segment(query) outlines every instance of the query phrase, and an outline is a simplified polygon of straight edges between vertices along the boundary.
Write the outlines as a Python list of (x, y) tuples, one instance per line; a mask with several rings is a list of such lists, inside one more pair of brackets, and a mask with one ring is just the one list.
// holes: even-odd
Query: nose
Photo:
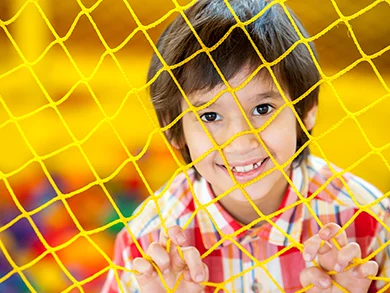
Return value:
[(242, 134), (244, 132), (250, 130), (249, 126), (243, 118), (238, 121), (236, 120), (231, 122), (226, 132), (226, 137), (225, 142), (229, 140), (237, 134), (241, 134), (229, 143), (224, 149), (225, 154), (238, 155), (244, 155), (258, 148), (260, 144), (259, 140), (256, 135), (252, 133)]

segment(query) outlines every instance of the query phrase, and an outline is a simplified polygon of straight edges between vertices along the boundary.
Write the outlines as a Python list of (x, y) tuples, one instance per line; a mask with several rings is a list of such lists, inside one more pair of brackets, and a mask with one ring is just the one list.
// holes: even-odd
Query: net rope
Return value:
[[(390, 147), (390, 143), (378, 148), (372, 144), (357, 118), (359, 116), (390, 96), (390, 90), (372, 60), (378, 57), (389, 50), (389, 46), (369, 56), (362, 49), (349, 22), (383, 2), (390, 4), (390, 0), (377, 0), (363, 9), (349, 16), (343, 16), (335, 0), (331, 0), (339, 18), (324, 29), (310, 38), (304, 38), (284, 4), (288, 0), (276, 0), (271, 2), (253, 18), (244, 22), (240, 21), (227, 0), (223, 0), (237, 22), (218, 43), (211, 47), (206, 47), (183, 12), (197, 1), (181, 6), (176, 0), (172, 0), (175, 7), (156, 21), (148, 25), (143, 25), (128, 2), (122, 0), (138, 26), (121, 44), (114, 48), (110, 48), (90, 15), (103, 0), (99, 0), (89, 8), (85, 7), (81, 0), (76, 0), (81, 9), (64, 38), (59, 36), (46, 16), (37, 0), (28, 0), (11, 19), (4, 21), (0, 20), (0, 25), (24, 63), (0, 75), (1, 79), (25, 67), (29, 71), (47, 99), (47, 104), (27, 114), (17, 117), (12, 114), (4, 99), (0, 96), (0, 102), (9, 116), (8, 120), (0, 124), (0, 130), (9, 124), (14, 124), (34, 157), (19, 168), (9, 173), (0, 172), (0, 178), (4, 183), (20, 213), (20, 214), (6, 224), (0, 227), (0, 234), (22, 219), (27, 219), (39, 239), (45, 247), (45, 251), (33, 260), (22, 266), (17, 266), (0, 238), (0, 249), (13, 269), (0, 278), (0, 283), (7, 281), (13, 274), (18, 274), (31, 292), (37, 292), (23, 272), (50, 254), (73, 284), (61, 292), (69, 292), (76, 288), (81, 292), (85, 292), (82, 286), (113, 268), (120, 292), (124, 292), (117, 272), (128, 269), (115, 265), (107, 254), (91, 239), (91, 235), (104, 231), (119, 223), (124, 224), (129, 234), (142, 255), (147, 258), (146, 254), (143, 250), (126, 223), (143, 212), (144, 204), (137, 213), (130, 217), (125, 217), (104, 185), (111, 180), (129, 163), (133, 164), (141, 178), (150, 196), (146, 201), (154, 201), (158, 210), (163, 230), (167, 235), (167, 229), (159, 209), (158, 200), (170, 186), (173, 180), (180, 172), (184, 172), (186, 179), (190, 182), (188, 170), (213, 151), (218, 151), (226, 166), (228, 164), (222, 150), (236, 138), (249, 133), (255, 135), (273, 162), (275, 167), (253, 180), (244, 184), (238, 184), (229, 168), (226, 168), (236, 185), (206, 204), (201, 205), (194, 195), (197, 205), (207, 213), (207, 207), (237, 188), (241, 190), (259, 216), (256, 220), (230, 235), (225, 234), (217, 228), (222, 238), (200, 257), (205, 258), (224, 241), (229, 240), (254, 262), (254, 266), (220, 283), (205, 282), (206, 285), (227, 291), (226, 284), (250, 271), (258, 267), (262, 268), (279, 290), (283, 290), (264, 265), (294, 247), (302, 251), (304, 246), (296, 241), (280, 228), (272, 222), (272, 218), (300, 204), (305, 204), (320, 227), (324, 226), (309, 205), (310, 200), (323, 190), (329, 182), (336, 178), (342, 182), (359, 211), (342, 227), (342, 231), (346, 229), (362, 211), (374, 217), (389, 233), (390, 229), (370, 208), (390, 195), (390, 191), (370, 204), (362, 205), (355, 198), (342, 176), (357, 166), (369, 157), (375, 154), (379, 156), (390, 172), (390, 165), (382, 153)], [(281, 5), (301, 39), (295, 43), (282, 55), (272, 62), (265, 61), (246, 30), (245, 26), (259, 18), (273, 5)], [(212, 58), (211, 52), (220, 46), (236, 27), (244, 31), (263, 64), (256, 69), (238, 88), (232, 88)], [(239, 102), (235, 92), (242, 88), (263, 68), (268, 71), (285, 102), (260, 129), (254, 129)], [(193, 106), (172, 72), (201, 53), (206, 53), (214, 66), (226, 87), (209, 102), (199, 107)], [(322, 78), (299, 98), (293, 101), (287, 99), (271, 68), (289, 54), (299, 43), (306, 46)], [(160, 24), (175, 13), (179, 13), (188, 25), (201, 46), (201, 49), (180, 63), (169, 66), (158, 51), (147, 30)], [(333, 76), (326, 76), (314, 56), (309, 43), (319, 38), (341, 23), (345, 24), (362, 58), (360, 58)], [(321, 135), (315, 136), (309, 134), (294, 107), (296, 103), (303, 99), (320, 84), (327, 84), (337, 98), (346, 115)], [(387, 93), (369, 105), (356, 112), (349, 111), (341, 99), (332, 83), (336, 79), (363, 62), (368, 62)], [(317, 141), (334, 131), (348, 118), (353, 120), (372, 150), (347, 168), (339, 172), (335, 171)], [(266, 128), (285, 107), (290, 107), (302, 129), (309, 139), (288, 161), (281, 165), (277, 163), (259, 136), (259, 132)], [(222, 145), (218, 145), (209, 132), (198, 115), (198, 111), (208, 106), (226, 92), (231, 92), (250, 129), (233, 136)], [(158, 126), (139, 94), (151, 85), (163, 71), (168, 72), (188, 105), (188, 109), (184, 110), (174, 121), (162, 128)], [(188, 165), (182, 165), (163, 133), (190, 111), (194, 113), (213, 145), (211, 149)], [(39, 156), (23, 131), (20, 122), (48, 108), (52, 108), (61, 120), (73, 142), (46, 155)], [(55, 38), (35, 61), (29, 62), (18, 46), (7, 27), (17, 19), (27, 6), (31, 4), (35, 6)], [(137, 32), (142, 32), (153, 49), (163, 66), (149, 82), (138, 88), (133, 87), (130, 80), (115, 55), (120, 50), (132, 39)], [(42, 60), (49, 50), (57, 43), (61, 46), (77, 72), (79, 80), (64, 97), (57, 101), (52, 99), (32, 67)], [(303, 197), (284, 170), (309, 144), (314, 144), (334, 174), (308, 198)], [(101, 178), (91, 163), (81, 145), (92, 136), (103, 123), (108, 123), (120, 142), (128, 157), (109, 177)], [(77, 147), (95, 177), (94, 181), (70, 193), (62, 193), (56, 184), (44, 163), (46, 159), (54, 156), (72, 147)], [(245, 187), (276, 170), (281, 171), (288, 183), (298, 196), (298, 201), (266, 216), (256, 207), (245, 191)], [(58, 108), (80, 84), (84, 83), (104, 117), (82, 140), (78, 140), (72, 132)], [(67, 203), (68, 199), (93, 187), (98, 185), (104, 192), (119, 218), (99, 228), (85, 231)], [(154, 127), (141, 151), (134, 157), (111, 122), (117, 117), (132, 93), (136, 96)], [(57, 196), (31, 211), (26, 211), (15, 194), (9, 182), (8, 178), (20, 172), (34, 162), (38, 163), (55, 191)], [(65, 45), (65, 41), (70, 37), (78, 21), (84, 14), (90, 21), (105, 49), (96, 67), (90, 76), (85, 76), (80, 69)], [(92, 88), (90, 82), (108, 54), (113, 59), (131, 89), (126, 95), (116, 112), (111, 116), (107, 115)], [(154, 135), (160, 135), (178, 166), (160, 195), (153, 195), (153, 191), (142, 172), (137, 162), (144, 156)], [(252, 227), (260, 221), (266, 221), (290, 240), (292, 244), (286, 247), (270, 258), (262, 261), (256, 259), (233, 237)], [(110, 264), (106, 268), (81, 281), (75, 279), (57, 255), (58, 251), (70, 245), (83, 236), (104, 258)], [(60, 245), (53, 247), (49, 245), (31, 217), (57, 201), (62, 202), (79, 231), (77, 235)], [(367, 261), (389, 245), (389, 241), (363, 259), (357, 259), (347, 269)], [(167, 292), (175, 292), (183, 276), (180, 276), (174, 288), (169, 288), (162, 277), (161, 271), (157, 270)], [(374, 280), (381, 280), (387, 283), (379, 292), (384, 292), (390, 288), (390, 278), (369, 277)], [(197, 214), (196, 210), (184, 226), (184, 230)], [(302, 293), (312, 286), (296, 291)], [(193, 187), (190, 183), (190, 190), (194, 194)], [(211, 219), (215, 225), (213, 217), (208, 214)], [(344, 292), (340, 285), (335, 284)]]

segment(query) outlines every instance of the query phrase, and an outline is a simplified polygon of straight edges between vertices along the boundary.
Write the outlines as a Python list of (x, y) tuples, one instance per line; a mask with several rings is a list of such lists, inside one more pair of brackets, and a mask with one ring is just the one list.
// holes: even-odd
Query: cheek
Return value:
[(270, 151), (275, 153), (280, 156), (282, 152), (290, 156), (294, 154), (296, 149), (297, 141), (297, 134), (296, 119), (294, 115), (290, 109), (286, 109), (280, 113), (278, 117), (260, 134), (264, 142), (270, 150)]
[(193, 161), (201, 156), (213, 147), (212, 143), (205, 132), (202, 128), (199, 123), (191, 121), (187, 121), (183, 118), (183, 129), (184, 135), (190, 154), (192, 161)]

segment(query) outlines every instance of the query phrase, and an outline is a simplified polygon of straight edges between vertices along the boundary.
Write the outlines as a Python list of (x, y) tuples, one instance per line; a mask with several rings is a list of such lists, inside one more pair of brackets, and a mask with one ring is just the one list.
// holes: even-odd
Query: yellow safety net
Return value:
[[(236, 185), (214, 199), (214, 203), (234, 189), (240, 188), (259, 215), (258, 219), (231, 235), (226, 235), (219, 231), (222, 238), (215, 246), (203, 254), (202, 259), (210, 254), (212, 250), (226, 240), (230, 240), (255, 263), (255, 267), (261, 267), (273, 279), (265, 267), (265, 263), (257, 260), (232, 237), (260, 221), (267, 221), (293, 242), (292, 246), (302, 251), (303, 245), (297, 242), (273, 223), (271, 218), (298, 204), (305, 204), (320, 226), (324, 226), (309, 206), (309, 201), (324, 189), (326, 185), (322, 186), (307, 199), (302, 196), (283, 169), (286, 165), (291, 163), (300, 152), (310, 144), (316, 146), (325, 160), (329, 162), (318, 141), (337, 128), (347, 119), (353, 119), (372, 151), (341, 172), (333, 170), (334, 176), (330, 179), (339, 178), (343, 183), (360, 211), (342, 228), (348, 227), (360, 212), (367, 212), (389, 231), (389, 227), (371, 211), (371, 207), (390, 195), (390, 191), (371, 204), (362, 206), (358, 203), (341, 176), (374, 154), (380, 157), (390, 172), (390, 164), (382, 153), (390, 147), (390, 142), (378, 148), (372, 144), (357, 118), (390, 96), (390, 90), (374, 63), (373, 60), (390, 49), (390, 45), (375, 54), (367, 55), (361, 47), (349, 22), (368, 11), (380, 3), (390, 1), (378, 0), (354, 14), (347, 17), (342, 14), (335, 0), (331, 0), (339, 18), (320, 32), (308, 39), (304, 38), (296, 26), (285, 5), (286, 0), (274, 0), (253, 19), (243, 22), (238, 18), (227, 0), (224, 1), (238, 23), (221, 40), (211, 48), (205, 46), (183, 12), (197, 1), (192, 1), (184, 6), (173, 0), (175, 8), (158, 20), (149, 25), (142, 25), (132, 7), (127, 1), (123, 1), (138, 26), (121, 45), (111, 48), (104, 39), (91, 15), (94, 10), (103, 0), (98, 1), (88, 9), (80, 0), (76, 0), (81, 9), (78, 17), (85, 15), (92, 25), (105, 49), (101, 59), (109, 55), (121, 71), (131, 89), (114, 115), (108, 115), (90, 85), (90, 80), (96, 72), (87, 77), (82, 73), (64, 42), (71, 36), (74, 26), (64, 38), (59, 36), (36, 0), (29, 0), (23, 5), (15, 16), (6, 21), (0, 21), (0, 25), (24, 63), (0, 75), (0, 80), (23, 68), (29, 71), (47, 99), (47, 103), (38, 109), (25, 115), (14, 116), (4, 99), (0, 96), (0, 103), (10, 118), (0, 125), (1, 129), (13, 123), (34, 157), (19, 168), (9, 173), (0, 172), (0, 178), (4, 183), (14, 202), (21, 214), (0, 227), (0, 232), (5, 231), (21, 219), (27, 220), (46, 249), (41, 255), (23, 266), (17, 266), (0, 238), (0, 249), (13, 269), (0, 278), (0, 284), (15, 274), (19, 275), (31, 292), (36, 292), (32, 284), (25, 275), (25, 271), (48, 255), (52, 255), (64, 273), (73, 283), (64, 292), (69, 292), (75, 289), (84, 292), (83, 285), (104, 274), (111, 268), (115, 270), (116, 279), (120, 284), (118, 272), (126, 268), (116, 266), (108, 255), (93, 241), (91, 236), (119, 223), (125, 224), (135, 216), (125, 217), (113, 199), (105, 184), (114, 178), (127, 163), (131, 162), (138, 172), (149, 194), (153, 194), (153, 190), (139, 167), (139, 160), (145, 155), (153, 136), (160, 135), (176, 162), (178, 167), (168, 183), (180, 172), (184, 172), (188, 178), (187, 171), (195, 164), (213, 151), (219, 151), (226, 165), (228, 165), (221, 149), (239, 136), (251, 133), (256, 135), (276, 167), (261, 175), (257, 180), (276, 170), (280, 170), (300, 199), (297, 203), (266, 216), (255, 206), (243, 189), (252, 182), (238, 184), (228, 167), (228, 170)], [(236, 91), (243, 87), (264, 67), (268, 70), (285, 101), (285, 105), (276, 112), (266, 124), (259, 129), (253, 127), (238, 102), (240, 109), (251, 129), (246, 132), (237, 134), (222, 145), (218, 145), (202, 122), (201, 125), (215, 146), (189, 165), (183, 164), (172, 149), (164, 136), (164, 132), (191, 110), (196, 116), (201, 121), (197, 112), (201, 108), (192, 106), (174, 75), (171, 71), (203, 52), (207, 54), (226, 86), (226, 91), (230, 91), (237, 102)], [(145, 145), (138, 155), (133, 156), (116, 129), (112, 122), (122, 110), (126, 101), (131, 95), (135, 95), (140, 103), (145, 109), (145, 114), (150, 112), (139, 94), (158, 78), (162, 71), (167, 71), (190, 107), (165, 128), (158, 127), (153, 116), (148, 116), (156, 128), (149, 135)], [(33, 68), (54, 44), (61, 46), (77, 72), (80, 79), (73, 89), (80, 84), (85, 85), (104, 116), (103, 120), (82, 140), (77, 139), (58, 108), (69, 96), (67, 95), (56, 101), (50, 95)], [(276, 60), (270, 63), (264, 60), (246, 31), (245, 26), (254, 21), (273, 5), (282, 5), (301, 39)], [(238, 88), (233, 89), (223, 75), (214, 61), (210, 53), (220, 45), (237, 26), (244, 30), (263, 64)], [(182, 63), (168, 66), (154, 45), (148, 31), (162, 22), (174, 13), (179, 13), (187, 23), (203, 48)], [(294, 102), (289, 101), (284, 94), (271, 68), (300, 44), (306, 45), (321, 75), (321, 80)], [(277, 115), (285, 107), (290, 107), (309, 140), (289, 161), (281, 165), (276, 162), (258, 135)], [(313, 89), (322, 84), (328, 85), (347, 115), (319, 136), (310, 136), (294, 108), (294, 104), (305, 98)], [(351, 37), (362, 57), (332, 76), (327, 76), (318, 64), (308, 43), (316, 40), (341, 23), (345, 24)], [(345, 105), (339, 96), (332, 82), (363, 62), (367, 62), (372, 68), (381, 84), (388, 92), (379, 99), (357, 112), (351, 112)], [(27, 5), (34, 5), (37, 9), (55, 38), (42, 55), (33, 62), (29, 62), (15, 41), (8, 27), (23, 11)], [(162, 69), (146, 84), (141, 87), (132, 87), (131, 81), (126, 75), (115, 54), (123, 48), (124, 44), (140, 32), (144, 35), (163, 65)], [(54, 109), (73, 142), (45, 156), (39, 156), (19, 123), (23, 120), (32, 116), (47, 108)], [(95, 178), (94, 182), (70, 193), (63, 193), (57, 186), (45, 164), (44, 160), (72, 147), (76, 147), (80, 152), (87, 163)], [(86, 154), (82, 146), (102, 123), (108, 123), (120, 142), (128, 157), (117, 170), (107, 177), (101, 178)], [(32, 162), (38, 162), (58, 196), (31, 211), (26, 211), (15, 194), (9, 182), (9, 178), (25, 169)], [(70, 208), (67, 200), (93, 187), (99, 185), (120, 218), (100, 228), (86, 231)], [(72, 244), (80, 237), (84, 237), (105, 259), (109, 265), (104, 269), (84, 280), (78, 281), (69, 271), (58, 256), (58, 251)], [(58, 246), (50, 246), (32, 219), (33, 215), (58, 201), (62, 202), (79, 231), (78, 235)], [(219, 284), (206, 283), (217, 290), (224, 289), (229, 280)], [(383, 292), (390, 288), (390, 278), (372, 277), (388, 283), (380, 292)], [(377, 252), (364, 259), (356, 261), (353, 265), (369, 261)], [(146, 256), (130, 230), (127, 229), (139, 249)], [(158, 197), (151, 197), (147, 200), (155, 200), (157, 208)], [(174, 292), (178, 284), (171, 290), (164, 284), (169, 292)], [(384, 243), (380, 249), (385, 249), (390, 243)], [(207, 211), (205, 207), (198, 202), (199, 206)], [(307, 291), (307, 287), (298, 292)], [(163, 222), (163, 230), (167, 230)], [(283, 249), (275, 257), (283, 253)], [(213, 102), (219, 97), (215, 96)], [(167, 184), (165, 190), (171, 185)]]

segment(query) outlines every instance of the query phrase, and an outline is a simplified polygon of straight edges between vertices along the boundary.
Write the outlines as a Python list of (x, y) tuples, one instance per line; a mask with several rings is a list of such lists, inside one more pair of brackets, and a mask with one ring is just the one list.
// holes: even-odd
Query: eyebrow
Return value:
[[(271, 90), (269, 91), (268, 91), (251, 96), (248, 100), (248, 101), (253, 102), (260, 102), (265, 99), (274, 99), (278, 101), (281, 100), (283, 100), (283, 98), (279, 92), (277, 91)], [(195, 107), (200, 107), (209, 102), (210, 101), (205, 101), (201, 98), (191, 103)], [(215, 105), (217, 106), (219, 102), (221, 97), (219, 97), (216, 101), (209, 106), (209, 107), (213, 107), (211, 106)]]
[(253, 101), (259, 101), (266, 99), (273, 99), (279, 101), (279, 100), (283, 100), (283, 99), (282, 95), (277, 91), (272, 90), (268, 91), (255, 95), (248, 100)]

